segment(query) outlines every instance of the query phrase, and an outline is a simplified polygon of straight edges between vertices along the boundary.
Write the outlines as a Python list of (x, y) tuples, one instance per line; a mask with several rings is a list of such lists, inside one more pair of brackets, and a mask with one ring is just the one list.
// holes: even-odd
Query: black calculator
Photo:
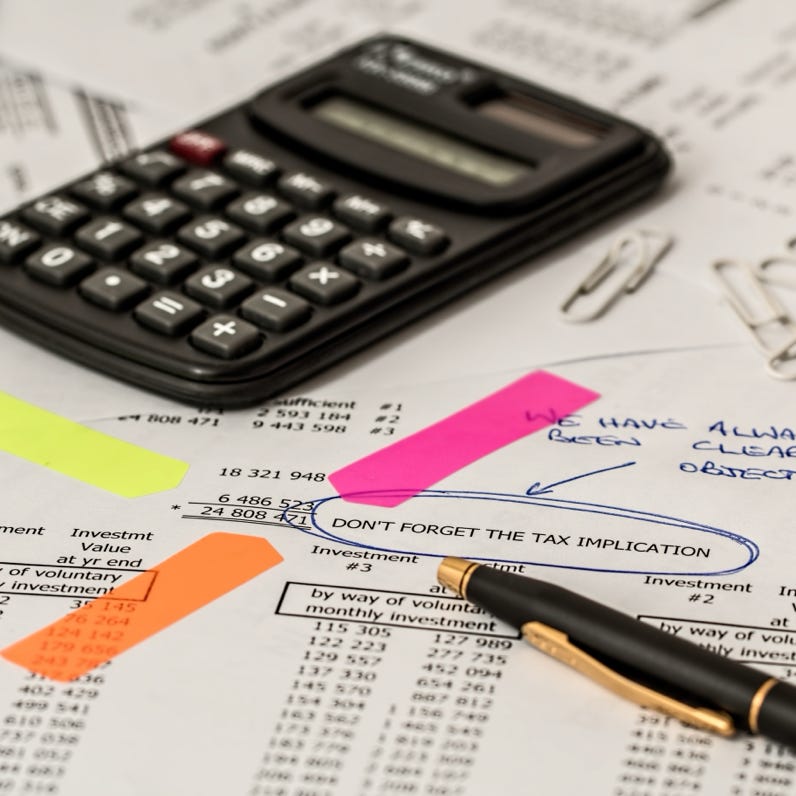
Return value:
[(0, 321), (11, 330), (90, 367), (185, 402), (217, 407), (250, 405), (275, 394), (492, 277), (651, 193), (662, 181), (670, 163), (662, 146), (647, 132), (630, 123), (520, 79), (401, 37), (373, 37), (269, 88), (243, 104), (36, 199), (0, 220)]

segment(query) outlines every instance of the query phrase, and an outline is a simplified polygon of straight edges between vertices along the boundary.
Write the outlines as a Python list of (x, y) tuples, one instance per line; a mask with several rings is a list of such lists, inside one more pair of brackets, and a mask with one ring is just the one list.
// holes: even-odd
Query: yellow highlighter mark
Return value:
[(68, 476), (124, 497), (136, 497), (174, 488), (180, 483), (188, 468), (187, 463), (149, 450), (94, 430), (4, 393), (0, 392), (0, 449)]

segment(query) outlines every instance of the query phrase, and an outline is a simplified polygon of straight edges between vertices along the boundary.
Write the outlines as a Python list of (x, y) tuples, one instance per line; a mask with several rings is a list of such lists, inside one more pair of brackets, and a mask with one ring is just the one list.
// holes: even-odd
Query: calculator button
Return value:
[(117, 311), (127, 308), (147, 294), (149, 287), (147, 283), (123, 269), (108, 267), (101, 270), (81, 282), (79, 292), (87, 299), (93, 303), (110, 310)]
[(40, 238), (38, 234), (21, 223), (6, 219), (0, 221), (0, 262), (13, 263), (19, 260), (38, 245)]
[(167, 291), (161, 291), (137, 306), (133, 313), (136, 320), (146, 327), (165, 335), (176, 336), (187, 330), (197, 323), (204, 315), (201, 305), (179, 293)]
[(307, 302), (295, 295), (283, 290), (270, 288), (259, 292), (245, 301), (241, 306), (241, 312), (244, 317), (266, 329), (280, 332), (292, 329), (306, 321), (311, 316), (311, 307)]
[(396, 247), (377, 239), (361, 239), (350, 244), (340, 251), (339, 258), (341, 264), (360, 276), (377, 280), (385, 279), (401, 271), (408, 263), (408, 258), (404, 252)]
[(151, 187), (158, 187), (163, 185), (171, 179), (185, 171), (185, 163), (170, 153), (164, 150), (154, 150), (149, 152), (141, 152), (119, 164), (119, 169), (128, 176)]
[(278, 181), (278, 187), (282, 194), (297, 204), (308, 209), (317, 209), (328, 203), (334, 197), (334, 191), (330, 185), (304, 172), (295, 172), (285, 175)]
[(21, 214), (24, 220), (40, 231), (55, 237), (59, 237), (67, 234), (89, 218), (90, 214), (85, 206), (73, 200), (61, 195), (53, 194), (39, 199), (24, 209)]
[(209, 165), (214, 161), (226, 150), (226, 146), (222, 140), (216, 137), (199, 130), (195, 130), (178, 134), (171, 139), (169, 146), (174, 154), (196, 165), (205, 166)]
[(254, 187), (262, 187), (269, 183), (278, 173), (277, 166), (273, 161), (258, 154), (244, 149), (237, 149), (226, 155), (223, 160), (223, 165), (226, 171), (236, 178)]
[(391, 216), (390, 212), (387, 207), (368, 198), (357, 194), (350, 194), (339, 198), (333, 203), (333, 212), (340, 219), (355, 228), (366, 232), (375, 232), (385, 225)]
[(437, 226), (417, 218), (407, 217), (399, 217), (390, 224), (388, 234), (391, 240), (413, 253), (421, 255), (431, 255), (439, 252), (448, 244), (449, 238), (443, 230)]
[(294, 245), (301, 250), (315, 257), (324, 257), (332, 253), (349, 240), (351, 236), (348, 229), (327, 217), (321, 216), (305, 216), (288, 225), (283, 231), (283, 236), (287, 242)]
[(130, 266), (133, 271), (144, 277), (160, 284), (171, 284), (183, 278), (192, 272), (198, 266), (198, 261), (195, 255), (184, 247), (167, 240), (154, 240), (134, 252), (129, 261)]
[(182, 227), (177, 233), (178, 239), (187, 246), (208, 259), (219, 259), (228, 254), (245, 241), (245, 235), (242, 229), (234, 224), (216, 216), (202, 216)]
[(242, 297), (252, 290), (253, 283), (251, 279), (227, 267), (213, 265), (199, 271), (188, 279), (185, 283), (185, 292), (203, 303), (219, 309), (223, 309), (238, 303)]
[(267, 194), (251, 192), (246, 194), (229, 205), (225, 211), (228, 216), (248, 229), (261, 234), (269, 233), (281, 226), (295, 215), (290, 205)]
[(233, 359), (245, 355), (260, 345), (261, 335), (255, 327), (245, 321), (230, 315), (215, 315), (210, 318), (192, 332), (190, 338), (191, 342), (198, 348), (215, 356), (226, 359)]
[(188, 219), (191, 214), (188, 207), (180, 201), (159, 193), (148, 193), (126, 205), (123, 210), (124, 217), (150, 233), (157, 234), (166, 234)]
[(327, 262), (315, 262), (308, 265), (292, 276), (289, 282), (290, 288), (306, 298), (319, 304), (328, 305), (336, 304), (354, 295), (359, 287), (359, 281), (349, 273)]
[(233, 258), (233, 263), (250, 275), (265, 281), (278, 281), (285, 278), (298, 268), (302, 261), (299, 252), (289, 246), (274, 241), (260, 240), (255, 240), (236, 252)]
[(217, 209), (236, 196), (238, 192), (237, 185), (222, 175), (212, 171), (195, 169), (175, 181), (172, 186), (174, 193), (195, 207), (205, 210)]
[(114, 209), (135, 196), (138, 192), (135, 184), (128, 179), (109, 171), (101, 171), (82, 181), (77, 183), (71, 187), (70, 192), (86, 203), (98, 209), (107, 211)]
[(61, 287), (74, 284), (93, 269), (93, 260), (82, 252), (66, 244), (54, 243), (46, 246), (28, 257), (25, 263), (26, 270), (35, 278), (43, 282)]
[(137, 229), (113, 217), (105, 216), (96, 219), (80, 228), (75, 235), (75, 239), (79, 246), (98, 258), (111, 261), (121, 259), (142, 242), (142, 236)]

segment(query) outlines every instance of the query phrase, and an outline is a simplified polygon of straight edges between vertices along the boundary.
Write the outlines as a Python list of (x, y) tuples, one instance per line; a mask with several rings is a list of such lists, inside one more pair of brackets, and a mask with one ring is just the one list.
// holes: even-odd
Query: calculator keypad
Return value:
[(245, 355), (260, 345), (260, 335), (256, 327), (236, 317), (229, 315), (215, 315), (193, 331), (191, 335), (191, 341), (199, 348), (215, 356), (226, 359), (233, 359)]
[(22, 218), (33, 227), (45, 234), (56, 237), (68, 234), (90, 217), (89, 210), (78, 202), (62, 195), (55, 194), (41, 198), (21, 212)]
[(124, 269), (113, 267), (104, 268), (82, 281), (80, 285), (80, 293), (91, 302), (97, 305), (113, 311), (119, 311), (128, 308), (149, 293), (149, 287), (147, 283)]
[(93, 260), (87, 255), (68, 244), (52, 243), (41, 248), (27, 258), (25, 265), (27, 272), (39, 280), (56, 286), (65, 287), (76, 283), (84, 276), (93, 270)]
[(124, 206), (123, 213), (125, 218), (150, 233), (161, 235), (167, 234), (190, 218), (191, 212), (186, 204), (161, 193), (148, 193)]
[(346, 271), (328, 262), (320, 261), (308, 264), (289, 279), (289, 286), (296, 292), (308, 299), (322, 305), (330, 305), (337, 304), (353, 296), (359, 288), (359, 281)]
[(162, 291), (136, 307), (134, 313), (135, 318), (145, 326), (164, 335), (174, 336), (178, 335), (194, 326), (204, 315), (202, 308), (199, 304), (178, 293), (170, 291)]
[(402, 270), (408, 263), (408, 258), (404, 252), (396, 247), (378, 239), (369, 238), (356, 241), (345, 247), (340, 253), (340, 263), (360, 276), (377, 280), (386, 279)]
[(157, 150), (150, 152), (142, 152), (122, 162), (119, 167), (121, 171), (139, 182), (152, 187), (159, 187), (186, 170), (186, 163), (171, 153), (162, 150)]
[(0, 262), (7, 263), (16, 263), (39, 244), (40, 238), (33, 230), (17, 222), (10, 220), (0, 220)]
[(208, 266), (190, 277), (185, 284), (185, 289), (188, 294), (207, 305), (221, 309), (231, 307), (239, 303), (242, 297), (248, 294), (253, 286), (253, 281), (246, 276), (226, 266)]
[(128, 254), (143, 241), (143, 236), (135, 227), (111, 216), (101, 216), (78, 229), (75, 235), (76, 243), (87, 252), (102, 260), (113, 261), (119, 260)]
[(245, 301), (240, 308), (244, 317), (249, 319), (265, 329), (277, 331), (286, 331), (294, 328), (310, 318), (312, 305), (297, 296), (287, 291), (276, 288), (269, 288), (258, 293)]
[(172, 153), (184, 159), (190, 163), (201, 166), (209, 166), (221, 155), (226, 151), (226, 145), (222, 140), (202, 130), (192, 130), (174, 136), (169, 143), (169, 147)]
[(256, 239), (233, 254), (233, 261), (237, 266), (255, 278), (268, 282), (275, 282), (284, 279), (296, 270), (303, 261), (298, 251), (291, 247), (273, 240)]
[(136, 185), (130, 180), (122, 176), (109, 171), (100, 171), (85, 180), (78, 182), (72, 187), (71, 191), (77, 198), (98, 210), (111, 211), (136, 195), (138, 191)]
[(248, 230), (261, 234), (266, 234), (275, 230), (294, 217), (295, 213), (290, 205), (269, 194), (249, 192), (233, 202), (228, 206), (226, 212), (228, 216)]
[(359, 194), (350, 194), (339, 198), (334, 202), (333, 211), (337, 218), (356, 229), (366, 232), (375, 232), (382, 228), (391, 217), (389, 209), (385, 206)]
[(198, 218), (182, 227), (177, 233), (177, 238), (187, 246), (199, 254), (209, 259), (219, 259), (230, 253), (245, 241), (246, 237), (242, 229), (236, 225), (218, 216), (206, 215)]
[(168, 240), (153, 240), (135, 252), (129, 260), (130, 268), (136, 273), (159, 284), (173, 284), (191, 273), (199, 264), (198, 258), (186, 248)]
[(130, 315), (141, 332), (140, 346), (147, 346), (150, 332), (163, 340), (186, 340), (191, 348), (218, 360), (235, 360), (256, 352), (285, 335), (296, 335), (316, 317), (328, 324), (363, 289), (388, 291), (390, 278), (413, 266), (409, 253), (422, 256), (442, 250), (449, 240), (442, 229), (422, 219), (395, 216), (387, 205), (359, 193), (340, 194), (331, 183), (305, 171), (284, 171), (275, 160), (244, 148), (229, 150), (216, 138), (197, 131), (173, 138), (170, 148), (142, 152), (76, 182), (64, 190), (35, 200), (16, 216), (0, 220), (0, 264), (19, 264), (27, 278), (56, 290), (73, 291), (85, 303), (108, 313), (108, 318)]
[(313, 215), (302, 217), (285, 227), (283, 234), (286, 241), (305, 253), (314, 257), (324, 257), (332, 253), (350, 239), (350, 234), (347, 228), (324, 216)]
[(258, 154), (247, 150), (239, 149), (229, 153), (224, 157), (223, 164), (224, 169), (235, 178), (254, 187), (262, 187), (270, 183), (278, 175), (278, 168), (273, 161)]
[(409, 217), (399, 217), (389, 225), (388, 236), (391, 240), (415, 254), (424, 255), (432, 255), (444, 249), (448, 242), (447, 234), (440, 228), (421, 219)]
[(334, 191), (331, 185), (308, 173), (299, 171), (284, 175), (278, 182), (279, 191), (293, 202), (303, 208), (311, 210), (319, 209), (327, 204), (334, 196)]
[(248, 353), (260, 345), (260, 334), (254, 326), (231, 315), (215, 315), (191, 332), (191, 342), (196, 346), (209, 354), (226, 359), (236, 359)]
[(176, 180), (173, 185), (173, 190), (175, 194), (193, 206), (201, 210), (213, 210), (221, 207), (238, 193), (237, 185), (219, 173), (205, 169), (194, 169)]

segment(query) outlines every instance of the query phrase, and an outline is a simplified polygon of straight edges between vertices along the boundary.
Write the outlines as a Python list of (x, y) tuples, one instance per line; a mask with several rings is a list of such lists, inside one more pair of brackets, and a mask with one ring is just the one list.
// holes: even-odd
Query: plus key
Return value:
[(260, 345), (260, 334), (256, 327), (232, 315), (221, 314), (213, 316), (196, 328), (191, 334), (190, 338), (192, 343), (198, 348), (215, 356), (225, 359), (233, 359), (245, 355)]

